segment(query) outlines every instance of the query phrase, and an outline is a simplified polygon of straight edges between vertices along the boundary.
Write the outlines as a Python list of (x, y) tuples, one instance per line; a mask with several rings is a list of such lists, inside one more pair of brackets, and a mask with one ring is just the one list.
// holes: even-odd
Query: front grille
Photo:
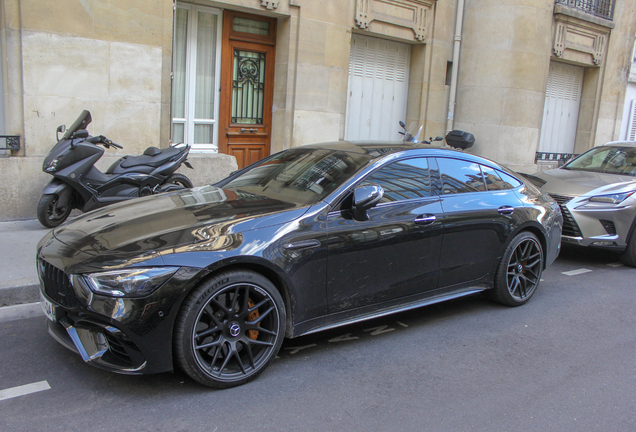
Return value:
[(600, 222), (606, 231), (608, 235), (616, 235), (617, 233), (615, 225), (612, 221), (606, 220), (600, 220)]
[(49, 298), (60, 305), (71, 308), (76, 306), (76, 302), (75, 293), (69, 279), (64, 273), (64, 272), (43, 260), (39, 260), (39, 271), (44, 287), (44, 291)]
[(562, 235), (570, 237), (582, 237), (582, 234), (578, 225), (566, 206), (566, 203), (570, 201), (574, 197), (552, 194), (548, 194), (559, 204), (563, 217), (563, 228)]

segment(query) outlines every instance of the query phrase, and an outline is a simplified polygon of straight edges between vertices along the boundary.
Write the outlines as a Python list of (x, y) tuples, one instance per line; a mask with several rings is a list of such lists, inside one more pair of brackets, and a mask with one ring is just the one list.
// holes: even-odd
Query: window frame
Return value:
[[(186, 38), (186, 58), (184, 108), (185, 118), (177, 118), (173, 117), (174, 81), (174, 53), (172, 66), (171, 113), (170, 133), (171, 142), (174, 142), (173, 129), (175, 124), (184, 124), (184, 143), (191, 145), (191, 153), (218, 153), (219, 116), (221, 73), (222, 28), (223, 20), (223, 11), (220, 9), (192, 4), (177, 3), (175, 11), (175, 26), (176, 24), (176, 9), (183, 9), (188, 11)], [(197, 47), (198, 13), (207, 13), (217, 16), (215, 51), (214, 55), (215, 61), (214, 100), (213, 119), (195, 119), (196, 85)], [(194, 143), (195, 125), (213, 125), (213, 143)], [(173, 54), (176, 50), (176, 39), (173, 34)]]

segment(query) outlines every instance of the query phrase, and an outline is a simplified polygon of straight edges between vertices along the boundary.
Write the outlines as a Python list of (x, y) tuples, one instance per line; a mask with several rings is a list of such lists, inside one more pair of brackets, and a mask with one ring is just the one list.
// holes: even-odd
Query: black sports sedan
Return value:
[(485, 291), (496, 301), (512, 306), (524, 305), (537, 289), (543, 271), (559, 254), (563, 215), (555, 202), (517, 174), (489, 160), (452, 150), (438, 149), (419, 144), (338, 142), (298, 147), (268, 157), (214, 185), (133, 200), (88, 213), (50, 232), (39, 243), (37, 252), (42, 298), (50, 334), (93, 366), (121, 373), (134, 374), (170, 371), (177, 364), (194, 379), (206, 385), (221, 388), (243, 384), (255, 378), (273, 359), (285, 339)]

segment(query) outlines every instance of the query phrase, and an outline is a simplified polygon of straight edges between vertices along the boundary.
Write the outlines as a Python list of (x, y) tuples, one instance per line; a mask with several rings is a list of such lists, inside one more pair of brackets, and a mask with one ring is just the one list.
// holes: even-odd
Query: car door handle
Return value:
[(432, 215), (429, 214), (425, 215), (421, 215), (415, 218), (414, 222), (419, 225), (429, 225), (435, 222), (436, 218), (435, 215)]
[(502, 206), (498, 208), (498, 212), (503, 215), (509, 215), (513, 213), (515, 209), (514, 207), (508, 206)]
[(319, 241), (315, 239), (312, 239), (308, 240), (304, 240), (295, 242), (287, 243), (283, 245), (283, 248), (287, 250), (296, 250), (301, 249), (318, 247), (321, 245), (320, 241)]

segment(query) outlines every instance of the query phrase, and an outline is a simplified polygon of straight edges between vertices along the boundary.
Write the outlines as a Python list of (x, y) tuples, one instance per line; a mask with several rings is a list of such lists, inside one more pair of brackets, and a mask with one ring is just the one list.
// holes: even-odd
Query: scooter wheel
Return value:
[(42, 225), (48, 228), (53, 228), (58, 226), (64, 222), (68, 217), (72, 210), (71, 200), (69, 199), (64, 202), (60, 202), (58, 194), (44, 194), (39, 201), (37, 209), (37, 215), (38, 219)]
[(162, 185), (171, 184), (175, 184), (181, 186), (185, 188), (190, 188), (194, 187), (190, 179), (186, 176), (178, 173), (175, 173), (171, 175), (162, 183)]

